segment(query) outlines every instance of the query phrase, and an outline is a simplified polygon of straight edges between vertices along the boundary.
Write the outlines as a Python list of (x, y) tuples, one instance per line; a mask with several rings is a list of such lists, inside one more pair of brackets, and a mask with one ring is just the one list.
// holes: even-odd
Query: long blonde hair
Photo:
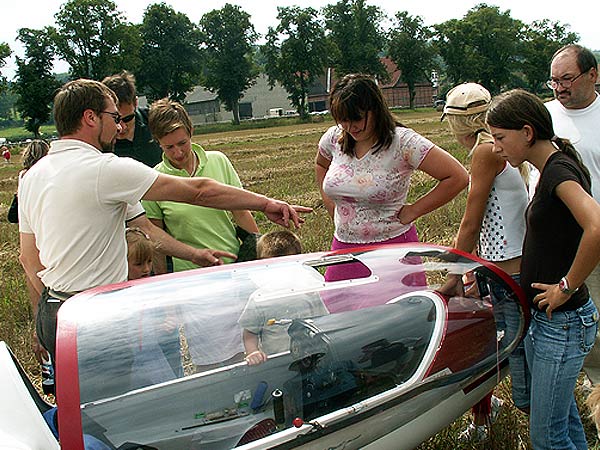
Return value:
[(27, 144), (24, 150), (22, 158), (22, 163), (25, 170), (29, 169), (43, 157), (46, 156), (49, 150), (49, 146), (47, 142), (40, 139), (36, 139)]

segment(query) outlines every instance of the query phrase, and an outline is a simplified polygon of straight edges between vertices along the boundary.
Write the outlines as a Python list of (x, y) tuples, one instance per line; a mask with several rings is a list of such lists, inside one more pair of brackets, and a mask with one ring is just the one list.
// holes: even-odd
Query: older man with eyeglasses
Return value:
[(121, 117), (121, 129), (117, 135), (117, 139), (114, 146), (114, 152), (117, 156), (133, 158), (149, 166), (153, 167), (162, 161), (162, 151), (158, 144), (153, 140), (148, 125), (148, 108), (139, 107), (135, 83), (135, 78), (133, 74), (127, 71), (123, 71), (105, 78), (101, 81), (117, 95), (118, 103), (118, 110)]
[[(600, 97), (595, 89), (598, 78), (598, 65), (594, 54), (589, 50), (579, 45), (572, 44), (561, 47), (554, 55), (551, 62), (551, 78), (547, 83), (548, 87), (553, 90), (555, 99), (545, 104), (551, 115), (556, 135), (570, 140), (580, 154), (592, 177), (592, 192), (595, 199), (600, 202)], [(600, 346), (597, 338), (594, 347), (587, 357), (583, 369), (593, 384), (600, 384)], [(600, 265), (587, 277), (586, 284), (597, 307), (600, 307)]]

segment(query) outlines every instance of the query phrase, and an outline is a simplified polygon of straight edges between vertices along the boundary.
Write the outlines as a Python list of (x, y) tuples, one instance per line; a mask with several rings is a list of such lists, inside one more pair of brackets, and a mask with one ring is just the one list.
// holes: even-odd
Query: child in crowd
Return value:
[(2, 156), (4, 159), (6, 163), (10, 163), (11, 155), (10, 151), (7, 146), (3, 146), (2, 149)]
[(154, 245), (147, 234), (137, 227), (126, 228), (126, 237), (128, 248), (127, 256), (128, 266), (128, 280), (133, 280), (150, 276), (152, 272), (152, 264), (154, 252)]
[[(44, 392), (54, 394), (54, 371), (53, 364), (48, 353), (38, 341), (36, 332), (34, 333), (33, 342), (33, 349), (37, 359), (42, 365), (42, 376)], [(49, 147), (48, 143), (43, 140), (36, 139), (27, 144), (23, 151), (22, 158), (23, 169), (19, 172), (18, 179), (19, 185), (23, 177), (29, 169), (48, 153)], [(41, 292), (37, 283), (35, 284), (27, 277), (26, 282), (28, 293), (30, 300), (32, 310), (37, 315), (37, 307)], [(8, 211), (7, 218), (10, 223), (18, 224), (19, 220), (18, 215), (18, 192), (14, 194), (13, 199)], [(7, 163), (10, 159), (10, 152), (7, 147), (3, 147), (8, 154)]]
[[(136, 388), (176, 378), (183, 375), (178, 328), (172, 314), (152, 308), (144, 308), (143, 316), (139, 322), (140, 331), (137, 335), (139, 340), (134, 348), (134, 361), (132, 371), (132, 386)], [(126, 237), (128, 248), (127, 256), (128, 264), (128, 280), (134, 280), (150, 276), (152, 272), (152, 264), (155, 248), (149, 236), (144, 233), (139, 227), (126, 228)]]
[[(249, 300), (240, 318), (239, 322), (243, 329), (243, 340), (246, 355), (245, 359), (249, 365), (256, 365), (264, 362), (268, 359), (268, 355), (289, 350), (289, 338), (287, 331), (292, 319), (314, 317), (329, 314), (318, 294), (308, 293), (290, 297), (259, 300), (253, 295)], [(292, 232), (288, 230), (279, 230), (265, 234), (257, 241), (257, 258), (261, 259), (302, 253), (302, 246), (298, 237)]]

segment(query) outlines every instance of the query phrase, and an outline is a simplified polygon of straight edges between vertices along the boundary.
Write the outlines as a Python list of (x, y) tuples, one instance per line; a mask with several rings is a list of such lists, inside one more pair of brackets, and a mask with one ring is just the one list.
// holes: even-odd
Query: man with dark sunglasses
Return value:
[(153, 167), (162, 161), (162, 151), (156, 142), (154, 142), (148, 127), (148, 107), (138, 107), (138, 102), (134, 75), (126, 71), (103, 78), (102, 82), (117, 94), (118, 101), (117, 105), (121, 120), (121, 131), (118, 133), (114, 148), (114, 152), (117, 156), (133, 158), (149, 166)]

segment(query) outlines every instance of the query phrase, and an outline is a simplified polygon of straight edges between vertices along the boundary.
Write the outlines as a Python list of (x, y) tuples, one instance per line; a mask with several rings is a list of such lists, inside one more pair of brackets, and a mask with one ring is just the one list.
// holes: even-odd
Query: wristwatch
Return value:
[(572, 289), (570, 288), (567, 280), (566, 277), (562, 277), (558, 284), (560, 291), (568, 295), (572, 295), (578, 291), (578, 288)]

